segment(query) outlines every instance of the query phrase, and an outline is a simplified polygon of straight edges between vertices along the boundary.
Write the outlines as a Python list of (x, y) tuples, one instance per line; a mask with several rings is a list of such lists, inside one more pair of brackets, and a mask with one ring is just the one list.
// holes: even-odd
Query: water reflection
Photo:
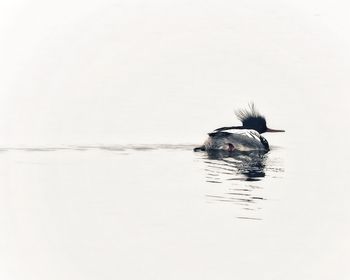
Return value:
[(226, 175), (235, 175), (231, 180), (258, 181), (265, 177), (265, 170), (264, 172), (266, 157), (266, 153), (256, 152), (243, 152), (210, 151), (208, 154), (208, 159), (210, 160), (205, 161), (211, 172), (208, 173), (208, 178), (211, 178), (211, 174), (215, 174), (215, 179), (220, 181), (224, 180)]
[(202, 158), (205, 165), (206, 181), (215, 187), (210, 189), (210, 193), (205, 194), (209, 202), (232, 203), (239, 206), (243, 213), (238, 215), (237, 218), (246, 219), (260, 219), (258, 210), (262, 208), (263, 201), (267, 200), (261, 182), (266, 177), (266, 173), (284, 172), (282, 167), (273, 166), (279, 162), (269, 159), (270, 153), (252, 152), (243, 152), (211, 151), (202, 154)]

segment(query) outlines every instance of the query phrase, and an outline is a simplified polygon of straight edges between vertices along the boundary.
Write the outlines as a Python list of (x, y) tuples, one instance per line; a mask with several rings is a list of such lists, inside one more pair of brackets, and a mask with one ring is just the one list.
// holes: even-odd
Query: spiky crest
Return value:
[(259, 132), (259, 133), (263, 133), (267, 131), (266, 121), (265, 117), (258, 112), (255, 107), (254, 103), (250, 102), (248, 106), (248, 109), (244, 109), (238, 110), (235, 113), (238, 119), (242, 122), (243, 128), (248, 129), (253, 129)]

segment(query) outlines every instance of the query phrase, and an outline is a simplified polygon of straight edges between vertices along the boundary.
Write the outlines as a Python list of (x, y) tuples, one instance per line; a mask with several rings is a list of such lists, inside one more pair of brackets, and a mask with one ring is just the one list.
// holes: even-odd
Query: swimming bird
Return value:
[(252, 102), (247, 109), (237, 110), (235, 113), (238, 119), (242, 122), (242, 126), (221, 127), (208, 134), (209, 136), (202, 146), (195, 148), (194, 151), (201, 151), (222, 150), (230, 152), (237, 151), (269, 151), (269, 146), (268, 141), (260, 134), (267, 132), (286, 132), (283, 130), (270, 129), (267, 126), (265, 117), (256, 110), (255, 106)]

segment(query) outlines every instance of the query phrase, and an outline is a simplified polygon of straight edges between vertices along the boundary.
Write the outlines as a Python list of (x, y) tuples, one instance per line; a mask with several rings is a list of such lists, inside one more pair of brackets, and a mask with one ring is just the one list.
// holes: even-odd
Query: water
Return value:
[(349, 252), (349, 210), (343, 182), (337, 181), (343, 174), (324, 173), (319, 181), (318, 163), (301, 171), (306, 166), (302, 162), (296, 171), (293, 165), (287, 168), (286, 158), (290, 157), (286, 147), (272, 146), (272, 150), (264, 155), (238, 155), (234, 157), (224, 157), (220, 154), (194, 153), (190, 144), (178, 145), (163, 145), (66, 146), (56, 147), (4, 148), (1, 154), (1, 233), (1, 264), (6, 268), (2, 273), (9, 279), (113, 279), (117, 278), (132, 279), (218, 279), (253, 279), (257, 278), (268, 279), (325, 279), (334, 274), (343, 280), (347, 274), (345, 265)]
[[(56, 280), (67, 279), (226, 279), (307, 280), (350, 279), (348, 263), (350, 255), (349, 157), (350, 129), (348, 120), (350, 47), (348, 8), (346, 2), (335, 5), (332, 1), (280, 1), (275, 0), (242, 2), (218, 1), (86, 1), (74, 0), (49, 3), (39, 0), (27, 1), (17, 0), (1, 4), (0, 82), (0, 279)], [(246, 107), (251, 100), (265, 116), (271, 128), (287, 130), (282, 134), (263, 134), (272, 146), (268, 154), (236, 154), (231, 157), (216, 153), (193, 152), (193, 148), (203, 143), (207, 133), (218, 127), (239, 125), (233, 110)]]

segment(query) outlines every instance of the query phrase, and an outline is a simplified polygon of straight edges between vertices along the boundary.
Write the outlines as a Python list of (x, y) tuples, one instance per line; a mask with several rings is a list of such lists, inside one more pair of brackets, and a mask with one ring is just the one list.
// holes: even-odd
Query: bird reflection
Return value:
[(232, 171), (231, 175), (236, 175), (234, 179), (238, 179), (248, 181), (258, 181), (265, 177), (265, 170), (264, 172), (266, 157), (266, 153), (263, 153), (255, 151), (247, 152), (240, 152), (238, 151), (230, 152), (219, 150), (213, 151), (208, 151), (208, 159), (211, 161), (206, 161), (209, 167), (217, 174), (230, 175), (227, 171)]
[(231, 152), (219, 150), (206, 152), (204, 158), (206, 177), (206, 181), (209, 183), (217, 183), (215, 184), (225, 183), (222, 185), (217, 185), (214, 189), (210, 187), (210, 192), (206, 195), (210, 202), (230, 202), (240, 206), (244, 213), (236, 218), (247, 219), (261, 219), (256, 216), (256, 211), (261, 208), (261, 201), (265, 199), (262, 193), (262, 188), (258, 183), (266, 176), (265, 172), (267, 157), (266, 153), (254, 151), (255, 152), (241, 152), (235, 151)]

